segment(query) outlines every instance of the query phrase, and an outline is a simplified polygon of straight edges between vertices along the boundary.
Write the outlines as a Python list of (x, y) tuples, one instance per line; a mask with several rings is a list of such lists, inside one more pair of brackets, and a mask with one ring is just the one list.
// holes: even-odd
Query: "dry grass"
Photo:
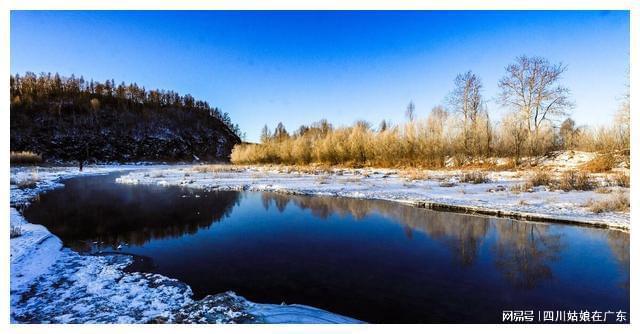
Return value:
[(612, 212), (628, 212), (630, 209), (630, 204), (629, 193), (625, 192), (618, 192), (601, 201), (591, 201), (587, 203), (589, 210), (595, 213)]
[(616, 166), (616, 160), (614, 154), (603, 154), (580, 166), (582, 171), (593, 173), (601, 173), (609, 171)]
[(317, 163), (333, 166), (362, 167), (401, 167), (444, 168), (447, 156), (463, 156), (465, 162), (471, 162), (475, 158), (487, 156), (489, 152), (486, 128), (475, 129), (473, 133), (478, 136), (477, 141), (472, 141), (473, 147), (462, 146), (462, 133), (453, 119), (444, 118), (436, 120), (432, 117), (393, 126), (384, 130), (377, 130), (362, 121), (350, 126), (335, 128), (329, 124), (311, 124), (306, 131), (290, 135), (281, 135), (264, 138), (262, 144), (244, 144), (236, 145), (231, 154), (231, 161), (235, 164), (273, 164), (306, 165)]
[(630, 186), (630, 175), (625, 173), (616, 173), (609, 178), (609, 184), (616, 186), (627, 188), (631, 187)]
[(407, 170), (403, 170), (398, 173), (408, 181), (426, 180), (429, 179), (428, 173), (422, 170), (416, 169), (405, 169)]
[(317, 180), (318, 184), (329, 184), (330, 182), (330, 177), (327, 175), (321, 175), (317, 177)]
[(467, 183), (477, 184), (486, 183), (490, 181), (488, 177), (487, 173), (480, 171), (475, 171), (473, 172), (465, 173), (464, 172), (460, 178), (460, 182)]
[(315, 164), (306, 166), (302, 165), (296, 165), (278, 166), (275, 170), (289, 174), (294, 173), (314, 175), (329, 174), (333, 174), (334, 170), (330, 166), (319, 164)]
[(439, 186), (442, 187), (454, 187), (456, 184), (452, 182), (447, 181), (443, 181), (439, 183)]
[(533, 191), (532, 190), (532, 184), (528, 182), (524, 182), (526, 183), (520, 183), (515, 185), (511, 187), (510, 188), (509, 190), (514, 193), (529, 192)]
[(204, 165), (196, 166), (192, 168), (193, 171), (199, 173), (209, 173), (230, 172), (239, 172), (245, 169), (242, 167), (231, 165), (217, 164), (215, 165)]
[(38, 164), (42, 162), (42, 156), (33, 152), (27, 151), (18, 151), (20, 152), (10, 151), (10, 165), (29, 165)]
[(504, 171), (513, 170), (517, 168), (516, 160), (514, 159), (510, 159), (504, 163), (500, 163), (494, 162), (494, 166), (489, 170), (498, 171)]
[(25, 178), (18, 179), (12, 178), (10, 179), (10, 183), (17, 186), (19, 189), (23, 189), (32, 188), (36, 186), (38, 181), (40, 181), (40, 179), (36, 172), (29, 174), (29, 177)]
[(22, 228), (19, 226), (10, 225), (10, 238), (14, 238), (22, 236), (23, 232)]
[[(535, 165), (535, 161), (553, 151), (565, 149), (578, 149), (594, 152), (604, 148), (624, 148), (628, 140), (623, 136), (617, 136), (614, 128), (603, 128), (596, 132), (580, 131), (581, 137), (575, 139), (570, 146), (557, 147), (561, 135), (554, 126), (544, 126), (535, 136), (523, 129), (516, 119), (503, 119), (494, 129), (488, 119), (478, 119), (475, 124), (463, 125), (458, 115), (438, 112), (431, 114), (426, 118), (412, 120), (405, 123), (377, 129), (366, 122), (360, 121), (351, 126), (333, 127), (330, 123), (323, 121), (302, 127), (291, 135), (287, 131), (271, 135), (267, 130), (260, 144), (239, 144), (234, 147), (230, 156), (232, 164), (249, 164), (303, 165), (322, 164), (358, 168), (362, 167), (421, 168), (439, 169), (449, 167), (466, 169), (497, 170), (510, 170), (519, 167), (524, 161), (529, 166)], [(612, 170), (621, 154), (610, 153), (599, 156), (581, 167), (587, 172), (599, 172)]]
[(530, 175), (527, 181), (528, 185), (532, 187), (539, 186), (552, 186), (553, 184), (553, 179), (551, 175), (548, 171), (543, 170), (539, 170), (534, 173), (535, 174)]
[(566, 191), (578, 190), (583, 191), (593, 190), (595, 187), (595, 183), (591, 179), (587, 172), (580, 172), (572, 170), (563, 173), (557, 186), (557, 188)]
[(601, 194), (608, 194), (612, 192), (613, 190), (611, 188), (605, 187), (599, 187), (595, 189), (594, 192)]

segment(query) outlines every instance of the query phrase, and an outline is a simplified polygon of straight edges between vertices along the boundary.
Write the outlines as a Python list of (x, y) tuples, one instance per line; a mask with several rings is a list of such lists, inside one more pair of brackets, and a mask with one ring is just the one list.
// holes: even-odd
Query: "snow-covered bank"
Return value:
[(143, 323), (147, 322), (198, 323), (294, 322), (299, 323), (355, 323), (359, 321), (314, 308), (300, 305), (277, 305), (253, 303), (229, 291), (197, 301), (192, 299), (193, 294), (189, 286), (177, 280), (155, 274), (132, 272), (125, 270), (134, 260), (130, 255), (89, 256), (83, 255), (63, 247), (61, 240), (42, 226), (28, 223), (18, 209), (28, 204), (36, 196), (45, 191), (63, 186), (61, 180), (82, 175), (92, 175), (120, 171), (149, 171), (160, 172), (169, 167), (165, 166), (95, 166), (85, 168), (83, 172), (71, 167), (57, 167), (37, 168), (29, 167), (11, 168), (10, 219), (12, 234), (10, 241), (10, 279), (11, 321), (33, 323)]
[(330, 171), (312, 170), (299, 171), (293, 168), (251, 167), (182, 166), (163, 170), (134, 171), (118, 178), (117, 182), (132, 184), (156, 184), (162, 186), (180, 186), (216, 190), (235, 190), (268, 191), (312, 195), (340, 196), (353, 198), (390, 200), (417, 206), (502, 216), (523, 219), (582, 224), (625, 230), (629, 230), (630, 216), (629, 212), (611, 212), (593, 213), (588, 207), (591, 202), (605, 200), (620, 192), (628, 196), (628, 189), (616, 186), (606, 186), (608, 193), (600, 191), (569, 191), (553, 190), (543, 186), (524, 189), (518, 186), (525, 183), (526, 175), (516, 172), (488, 172), (489, 182), (477, 184), (460, 182), (460, 172), (450, 171), (433, 171), (415, 178), (400, 171), (388, 169), (334, 169)]

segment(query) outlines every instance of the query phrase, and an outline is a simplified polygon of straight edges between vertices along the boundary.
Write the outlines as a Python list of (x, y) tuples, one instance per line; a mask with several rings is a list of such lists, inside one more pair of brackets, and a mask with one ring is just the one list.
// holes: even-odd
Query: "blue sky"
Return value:
[(148, 88), (170, 89), (202, 99), (230, 114), (251, 141), (256, 141), (264, 123), (272, 128), (281, 120), (289, 130), (325, 117), (336, 125), (346, 125), (363, 118), (377, 125), (384, 118), (396, 123), (402, 121), (406, 105), (413, 99), (418, 117), (425, 117), (433, 106), (443, 103), (457, 73), (472, 70), (482, 78), (491, 116), (497, 121), (506, 111), (492, 101), (498, 93), (497, 83), (507, 66), (518, 55), (540, 56), (569, 65), (562, 82), (570, 88), (576, 105), (571, 115), (579, 124), (600, 125), (611, 121), (628, 83), (629, 55), (629, 15), (627, 11), (478, 11), (446, 12), (440, 11), (348, 12), (328, 11), (310, 12), (290, 11), (286, 12), (100, 11), (12, 11), (11, 16), (11, 73), (58, 72), (62, 75), (83, 75), (86, 79), (136, 82)]

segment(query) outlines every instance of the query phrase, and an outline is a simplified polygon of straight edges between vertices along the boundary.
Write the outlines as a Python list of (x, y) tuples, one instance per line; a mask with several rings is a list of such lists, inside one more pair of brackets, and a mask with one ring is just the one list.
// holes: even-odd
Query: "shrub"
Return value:
[(604, 154), (598, 156), (590, 161), (582, 165), (581, 168), (584, 171), (594, 173), (600, 173), (609, 171), (616, 166), (616, 160), (613, 154)]
[(428, 174), (423, 171), (422, 171), (415, 169), (410, 169), (405, 171), (404, 170), (401, 174), (406, 180), (410, 181), (423, 180), (428, 179)]
[(630, 187), (630, 175), (629, 175), (625, 173), (616, 173), (608, 180), (611, 185), (628, 188)]
[(528, 184), (533, 187), (538, 186), (551, 186), (553, 182), (552, 178), (550, 173), (544, 170), (538, 170), (528, 178)]
[(590, 201), (588, 204), (589, 210), (595, 213), (612, 212), (628, 212), (630, 208), (630, 204), (629, 193), (619, 192), (601, 201)]
[(19, 237), (21, 236), (23, 232), (21, 227), (19, 226), (11, 225), (10, 228), (10, 238), (14, 238)]
[(478, 184), (482, 183), (486, 183), (490, 181), (487, 175), (487, 173), (479, 171), (473, 171), (475, 172), (463, 173), (463, 174), (460, 179), (460, 182), (467, 183)]
[(595, 184), (591, 180), (589, 174), (585, 172), (579, 172), (572, 170), (563, 173), (558, 184), (558, 188), (565, 191), (577, 190), (586, 191), (591, 190), (595, 188)]
[(218, 165), (202, 165), (193, 167), (192, 170), (195, 172), (200, 173), (233, 172), (238, 172), (244, 169), (242, 168), (237, 166), (221, 164), (216, 164)]
[(36, 186), (39, 179), (38, 175), (35, 173), (31, 173), (28, 177), (24, 178), (17, 179), (15, 178), (11, 178), (10, 183), (15, 185), (20, 189), (32, 188)]
[(510, 186), (510, 191), (515, 193), (526, 192), (531, 192), (532, 190), (533, 185), (529, 182), (524, 182), (526, 183), (521, 183), (514, 185), (511, 188)]
[(42, 162), (42, 158), (41, 155), (28, 151), (10, 151), (10, 165), (19, 164), (17, 165), (24, 164), (37, 164)]

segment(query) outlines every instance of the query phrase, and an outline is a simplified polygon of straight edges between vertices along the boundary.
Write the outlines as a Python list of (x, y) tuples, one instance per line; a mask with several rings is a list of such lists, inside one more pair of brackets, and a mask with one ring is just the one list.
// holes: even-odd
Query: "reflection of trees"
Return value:
[[(44, 225), (67, 243), (71, 241), (94, 240), (113, 246), (123, 243), (141, 245), (152, 239), (159, 239), (197, 233), (200, 228), (206, 227), (230, 214), (232, 208), (240, 199), (240, 192), (204, 192), (174, 187), (130, 186), (105, 183), (86, 184), (94, 181), (90, 178), (79, 178), (68, 183), (62, 191), (52, 192), (43, 197), (24, 213), (31, 222)], [(90, 246), (80, 242), (80, 246)]]
[(539, 282), (553, 277), (549, 263), (558, 259), (558, 255), (563, 247), (561, 234), (552, 232), (548, 225), (511, 221), (496, 225), (498, 235), (495, 248), (496, 254), (496, 266), (512, 284), (519, 287), (528, 288), (534, 288)]
[(278, 196), (262, 196), (262, 202), (263, 206), (267, 211), (270, 207), (272, 202), (273, 202), (278, 211), (282, 213), (285, 209), (290, 200), (288, 196), (278, 194)]
[(480, 246), (486, 235), (490, 226), (490, 219), (466, 215), (454, 214), (438, 212), (432, 215), (430, 224), (425, 225), (427, 233), (432, 237), (436, 239), (442, 239), (452, 250), (457, 262), (464, 266), (469, 266), (473, 264), (478, 255)]
[(622, 284), (627, 290), (630, 286), (630, 238), (628, 233), (620, 232), (622, 231), (607, 230), (606, 232), (607, 242), (609, 246), (611, 251), (619, 265), (622, 275), (625, 279)]
[(409, 239), (413, 238), (413, 231), (417, 230), (425, 233), (434, 239), (441, 240), (450, 248), (457, 262), (465, 266), (471, 265), (477, 257), (480, 244), (485, 237), (490, 226), (490, 220), (482, 217), (432, 211), (399, 204), (388, 201), (374, 200), (363, 200), (324, 196), (296, 196), (273, 193), (262, 193), (262, 205), (267, 208), (274, 204), (291, 202), (301, 209), (308, 209), (314, 216), (325, 219), (334, 214), (342, 217), (351, 216), (357, 220), (362, 219), (371, 214), (376, 213), (403, 224), (405, 234)]

